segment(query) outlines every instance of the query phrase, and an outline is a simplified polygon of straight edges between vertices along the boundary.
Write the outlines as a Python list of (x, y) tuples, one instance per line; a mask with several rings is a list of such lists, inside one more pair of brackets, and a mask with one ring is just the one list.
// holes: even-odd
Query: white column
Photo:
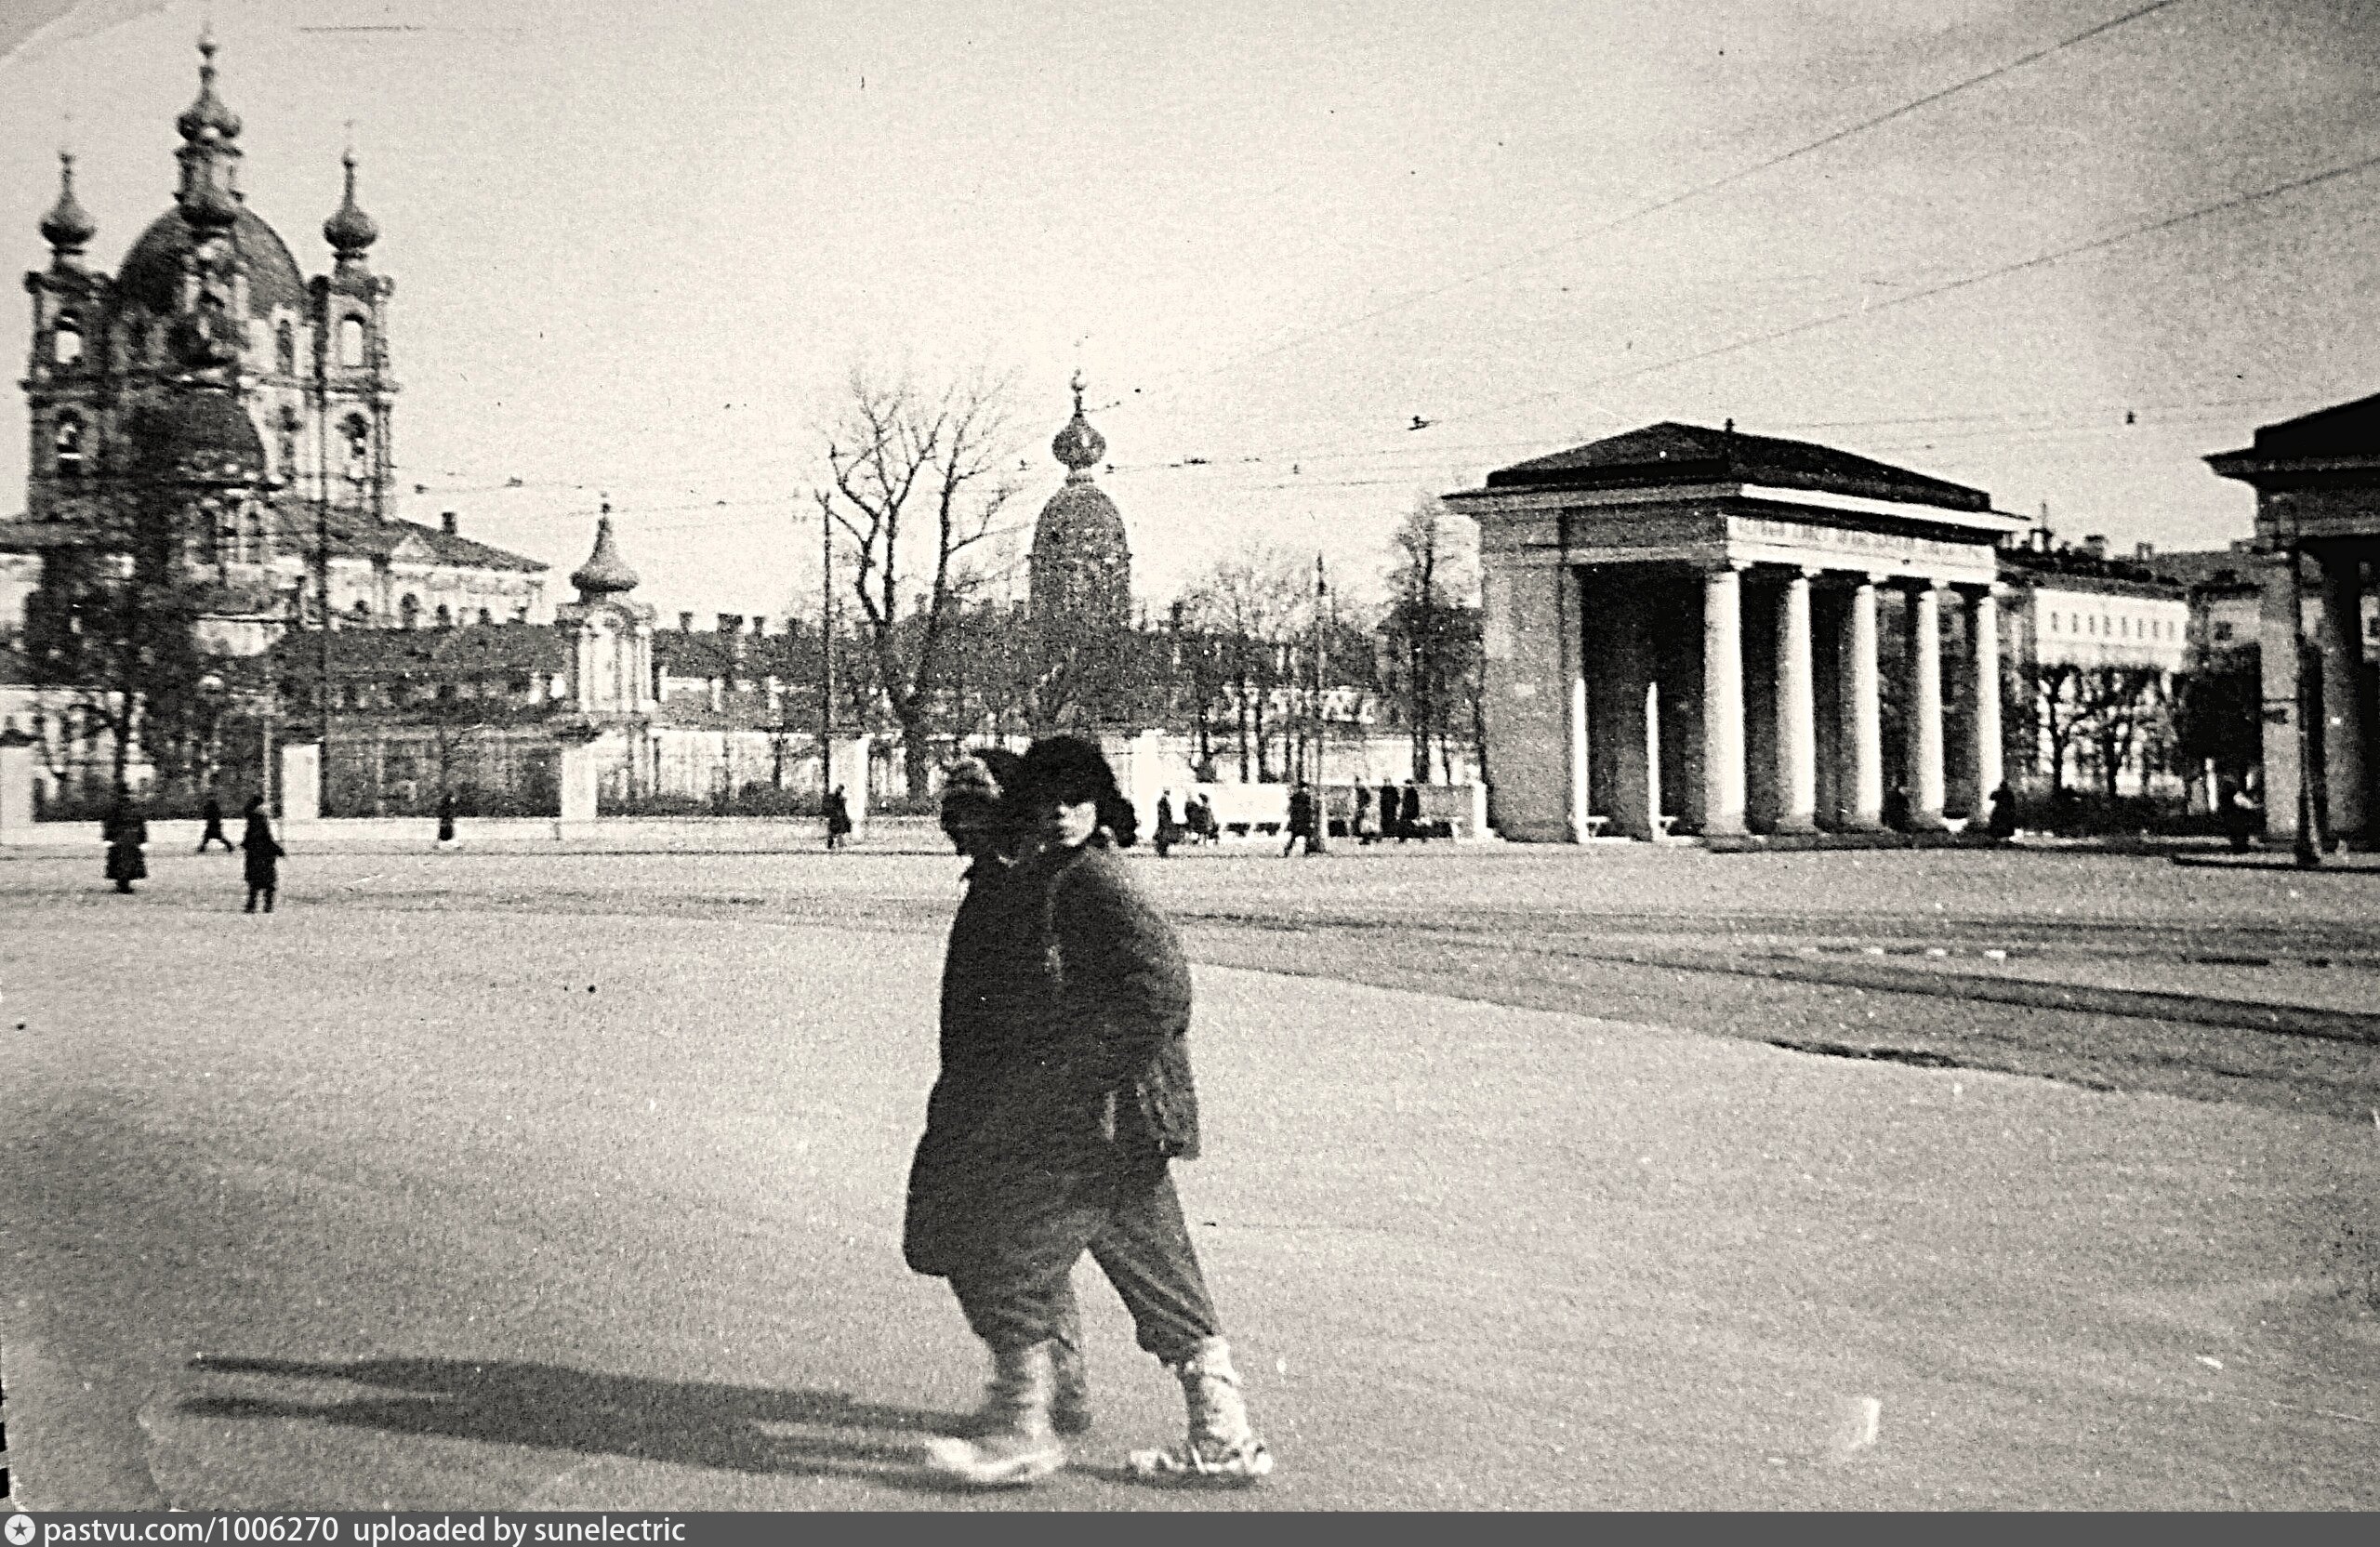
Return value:
[(28, 840), (33, 837), (33, 820), (34, 744), (32, 737), (11, 730), (0, 730), (0, 844)]
[(1988, 585), (1974, 595), (1971, 604), (1971, 629), (1975, 694), (1974, 723), (1977, 794), (1972, 819), (1979, 824), (1989, 817), (1991, 797), (2003, 782), (2003, 756), (2002, 682), (1996, 594)]
[(1701, 831), (1706, 836), (1743, 833), (1746, 799), (1746, 762), (1739, 571), (1731, 565), (1707, 571), (1703, 577), (1703, 687), (1701, 726), (1703, 745), (1703, 807)]
[(1943, 714), (1939, 619), (1939, 583), (1931, 580), (1921, 581), (1911, 597), (1911, 701), (1909, 707), (1910, 799), (1912, 826), (1939, 828), (1945, 798)]
[(1875, 576), (1862, 575), (1848, 594), (1843, 667), (1843, 720), (1849, 747), (1847, 825), (1856, 830), (1881, 829), (1884, 787), (1881, 727), (1881, 682), (1878, 655), (1878, 608)]
[(1590, 837), (1590, 774), (1588, 732), (1588, 682), (1585, 671), (1583, 640), (1583, 587), (1579, 570), (1566, 567), (1559, 572), (1556, 584), (1556, 626), (1560, 634), (1556, 659), (1565, 693), (1563, 731), (1567, 774), (1567, 826), (1571, 842), (1582, 842)]
[(2362, 660), (2360, 558), (2354, 549), (2333, 549), (2321, 553), (2321, 704), (2324, 734), (2323, 764), (2326, 775), (2326, 832), (2333, 838), (2360, 838), (2365, 830), (2365, 763), (2360, 689)]
[(1777, 829), (1784, 833), (1815, 831), (1816, 787), (1816, 742), (1810, 615), (1810, 575), (1806, 570), (1796, 569), (1788, 573), (1778, 607), (1776, 682), (1778, 810)]

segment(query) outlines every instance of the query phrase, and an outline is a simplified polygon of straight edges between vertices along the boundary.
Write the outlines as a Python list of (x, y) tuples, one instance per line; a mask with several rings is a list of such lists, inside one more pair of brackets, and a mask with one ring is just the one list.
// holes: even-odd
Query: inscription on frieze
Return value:
[(1991, 549), (1988, 543), (1964, 543), (1839, 526), (1751, 516), (1733, 516), (1728, 519), (1729, 537), (1735, 543), (1797, 549), (1830, 560), (1870, 560), (1884, 567), (1918, 564), (1947, 566), (1991, 565)]

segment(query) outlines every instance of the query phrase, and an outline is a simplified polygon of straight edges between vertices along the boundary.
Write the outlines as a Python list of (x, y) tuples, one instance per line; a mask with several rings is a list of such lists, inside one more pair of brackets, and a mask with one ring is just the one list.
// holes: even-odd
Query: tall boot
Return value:
[[(1061, 1312), (1051, 1329), (1050, 1348), (1053, 1371), (1053, 1391), (1051, 1408), (1052, 1428), (1062, 1436), (1078, 1436), (1091, 1430), (1094, 1419), (1091, 1401), (1078, 1309), (1070, 1307)], [(1004, 1421), (1004, 1404), (997, 1372), (981, 1405), (958, 1432), (966, 1438), (997, 1433)]]
[(983, 1415), (990, 1419), (992, 1426), (975, 1438), (938, 1437), (927, 1443), (927, 1460), (934, 1469), (972, 1486), (988, 1488), (1026, 1486), (1064, 1467), (1066, 1455), (1052, 1425), (1051, 1410), (1055, 1382), (1051, 1343), (1047, 1342), (1021, 1350), (994, 1350), (995, 1373)]
[(1268, 1449), (1252, 1431), (1226, 1340), (1219, 1337), (1204, 1340), (1191, 1357), (1173, 1367), (1183, 1389), (1188, 1420), (1186, 1443), (1180, 1450), (1144, 1450), (1132, 1452), (1129, 1461), (1134, 1473), (1146, 1477), (1170, 1477), (1243, 1485), (1270, 1474), (1274, 1462)]

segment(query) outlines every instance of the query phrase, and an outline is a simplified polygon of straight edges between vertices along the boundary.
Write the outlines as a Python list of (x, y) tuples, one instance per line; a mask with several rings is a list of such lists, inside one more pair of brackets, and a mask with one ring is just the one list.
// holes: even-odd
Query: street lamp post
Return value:
[(834, 551), (831, 509), (826, 500), (821, 497), (822, 583), (820, 763), (822, 815), (833, 787), (831, 747), (835, 726), (834, 715), (836, 608), (834, 589)]
[(1327, 853), (1329, 847), (1329, 810), (1325, 753), (1327, 748), (1327, 633), (1325, 614), (1328, 593), (1323, 555), (1317, 551), (1315, 569), (1315, 691), (1314, 757), (1316, 815), (1310, 852)]

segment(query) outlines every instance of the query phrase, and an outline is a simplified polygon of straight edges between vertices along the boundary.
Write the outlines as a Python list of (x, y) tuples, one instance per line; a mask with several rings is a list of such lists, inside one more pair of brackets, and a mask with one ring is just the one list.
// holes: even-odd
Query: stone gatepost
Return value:
[(33, 800), (34, 760), (33, 738), (12, 728), (0, 731), (0, 845), (30, 840), (34, 820)]
[(596, 747), (603, 734), (601, 728), (590, 723), (581, 722), (558, 728), (554, 734), (561, 745), (559, 777), (559, 804), (555, 836), (562, 839), (571, 828), (596, 821), (602, 761)]
[(855, 836), (865, 829), (868, 816), (871, 736), (863, 734), (829, 745), (822, 797), (839, 786), (844, 790), (847, 810), (853, 823)]
[(322, 763), (320, 744), (291, 744), (281, 748), (282, 817), (284, 824), (314, 823), (321, 819)]

